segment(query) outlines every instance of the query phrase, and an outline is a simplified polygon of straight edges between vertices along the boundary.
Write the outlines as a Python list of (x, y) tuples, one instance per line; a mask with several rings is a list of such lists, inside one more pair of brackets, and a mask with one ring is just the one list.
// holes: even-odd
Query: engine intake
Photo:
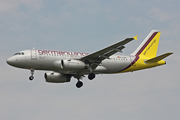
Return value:
[(67, 75), (59, 73), (52, 72), (54, 73), (45, 73), (44, 77), (45, 77), (46, 82), (55, 83), (59, 83), (70, 82), (71, 76), (72, 75)]

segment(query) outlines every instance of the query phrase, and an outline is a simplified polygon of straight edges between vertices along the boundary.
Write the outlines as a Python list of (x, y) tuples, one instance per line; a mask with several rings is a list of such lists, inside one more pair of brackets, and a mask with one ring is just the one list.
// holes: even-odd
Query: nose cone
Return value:
[(13, 66), (15, 62), (15, 58), (14, 60), (12, 57), (8, 58), (6, 61), (9, 65)]

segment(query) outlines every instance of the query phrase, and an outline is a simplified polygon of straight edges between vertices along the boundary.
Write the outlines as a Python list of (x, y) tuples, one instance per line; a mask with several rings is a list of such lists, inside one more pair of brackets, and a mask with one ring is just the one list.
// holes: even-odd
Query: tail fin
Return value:
[(137, 56), (141, 55), (148, 56), (146, 57), (152, 58), (156, 57), (158, 47), (160, 35), (161, 34), (160, 32), (156, 30), (152, 30), (149, 34), (139, 46), (134, 52), (134, 53), (131, 54)]

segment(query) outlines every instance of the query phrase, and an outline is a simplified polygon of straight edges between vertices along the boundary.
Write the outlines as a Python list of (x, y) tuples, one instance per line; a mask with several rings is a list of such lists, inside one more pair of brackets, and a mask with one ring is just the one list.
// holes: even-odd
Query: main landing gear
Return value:
[(90, 65), (89, 69), (90, 73), (88, 76), (89, 80), (93, 80), (95, 77), (95, 75), (92, 71), (92, 67)]
[(89, 80), (93, 80), (95, 78), (95, 74), (94, 73), (90, 73), (88, 76)]
[(29, 69), (31, 70), (31, 77), (30, 75), (29, 80), (33, 80), (34, 78), (33, 74), (34, 76), (34, 69), (33, 68)]
[(76, 87), (79, 88), (83, 86), (83, 82), (82, 82), (78, 80), (77, 84), (76, 82)]
[(83, 79), (81, 78), (85, 76), (77, 74), (73, 76), (75, 77), (73, 78), (75, 78), (79, 81), (76, 83), (76, 86), (77, 88), (81, 88), (83, 86), (83, 82), (79, 80), (81, 79)]
[[(79, 78), (80, 80), (82, 76), (78, 76), (80, 75), (76, 76), (73, 76), (78, 79), (78, 81), (76, 84), (77, 89), (78, 88), (81, 88), (83, 86), (83, 82), (79, 80)], [(95, 78), (95, 74), (94, 73), (90, 73), (88, 76), (89, 80), (93, 80)]]

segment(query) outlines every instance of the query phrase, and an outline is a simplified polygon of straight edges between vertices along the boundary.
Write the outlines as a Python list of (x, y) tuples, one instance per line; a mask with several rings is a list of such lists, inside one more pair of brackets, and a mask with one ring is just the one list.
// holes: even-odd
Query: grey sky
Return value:
[[(143, 0), (132, 0), (120, 1), (116, 0), (112, 1), (104, 0), (38, 0), (0, 0), (0, 47), (1, 61), (0, 100), (0, 119), (5, 120), (14, 120), (25, 119), (27, 120), (38, 119), (50, 120), (48, 119), (85, 120), (163, 120), (179, 120), (180, 103), (179, 70), (180, 66), (179, 59), (179, 47), (180, 43), (178, 38), (180, 34), (180, 1), (176, 0), (150, 0)], [(81, 89), (77, 89), (75, 85), (77, 81), (73, 78), (70, 83), (60, 84), (50, 84), (45, 82), (44, 78), (44, 71), (35, 71), (35, 80), (29, 82), (30, 71), (11, 67), (6, 64), (6, 59), (18, 51), (26, 49), (31, 49), (34, 47), (38, 49), (46, 49), (72, 51), (93, 52), (124, 39), (124, 38), (139, 35), (138, 41), (133, 41), (127, 45), (124, 50), (124, 54), (129, 54), (135, 50), (152, 29), (156, 29), (161, 30), (161, 36), (158, 51), (158, 55), (168, 52), (175, 52), (172, 56), (166, 58), (167, 64), (159, 67), (130, 73), (106, 75), (98, 75), (95, 80), (90, 81), (86, 78), (83, 79), (84, 85)]]

